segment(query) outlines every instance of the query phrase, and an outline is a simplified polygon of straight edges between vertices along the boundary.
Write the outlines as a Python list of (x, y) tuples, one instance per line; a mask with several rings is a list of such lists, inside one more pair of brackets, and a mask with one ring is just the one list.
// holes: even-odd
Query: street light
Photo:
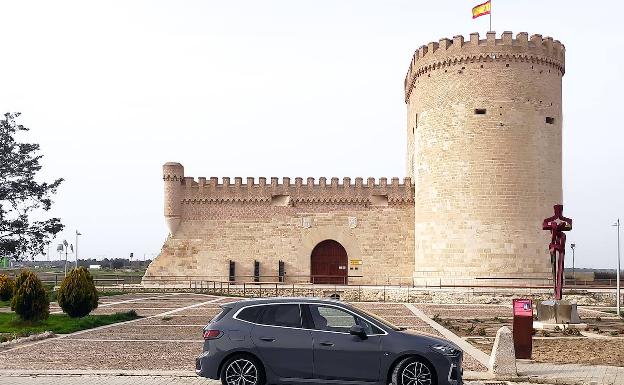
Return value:
[(571, 243), (571, 247), (573, 255), (572, 256), (573, 260), (573, 264), (572, 269), (574, 285), (576, 285), (575, 270), (575, 249), (576, 245), (575, 243)]
[(77, 264), (78, 258), (78, 236), (83, 235), (77, 230), (76, 229), (75, 240), (75, 266), (76, 270), (78, 266)]
[(616, 276), (616, 294), (617, 298), (616, 302), (617, 306), (616, 310), (618, 316), (621, 316), (620, 307), (620, 237), (619, 232), (620, 226), (620, 222), (619, 217), (614, 224), (612, 226), (618, 227), (617, 228), (617, 244), (618, 260)]

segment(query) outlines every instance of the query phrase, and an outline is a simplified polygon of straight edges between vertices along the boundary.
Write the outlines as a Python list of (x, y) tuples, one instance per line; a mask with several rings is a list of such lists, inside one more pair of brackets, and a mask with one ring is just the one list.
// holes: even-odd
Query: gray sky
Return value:
[[(167, 233), (163, 220), (161, 166), (166, 161), (182, 162), (188, 176), (392, 177), (405, 175), (405, 106), (403, 102), (403, 82), (413, 50), (430, 41), (488, 29), (488, 17), (471, 20), (471, 9), (479, 0), (277, 1), (31, 1), (19, 0), (0, 3), (3, 52), (0, 62), (0, 111), (22, 111), (21, 122), (33, 130), (24, 138), (41, 143), (45, 178), (65, 177), (53, 210), (68, 227), (62, 238), (72, 241), (76, 227), (84, 234), (80, 241), (80, 256), (120, 257), (158, 252)], [(566, 44), (566, 73), (564, 79), (564, 212), (574, 219), (574, 229), (567, 240), (577, 243), (577, 267), (615, 267), (616, 233), (611, 224), (624, 213), (624, 137), (620, 114), (624, 72), (624, 41), (621, 30), (622, 2), (610, 1), (593, 2), (599, 10), (589, 12), (587, 1), (493, 0), (493, 29), (550, 35)]]

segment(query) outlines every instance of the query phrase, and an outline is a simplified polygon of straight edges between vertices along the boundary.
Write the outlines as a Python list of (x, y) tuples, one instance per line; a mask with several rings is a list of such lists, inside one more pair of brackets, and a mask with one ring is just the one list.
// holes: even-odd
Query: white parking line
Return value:
[(97, 331), (136, 322), (142, 320), (160, 317), (197, 307), (210, 303), (216, 302), (222, 299), (221, 297), (217, 297), (217, 298), (207, 301), (179, 308), (158, 314), (127, 321), (106, 325), (90, 329), (87, 329), (68, 334), (58, 336), (58, 337), (37, 341), (30, 344), (21, 345), (7, 350), (0, 351), (0, 354), (3, 354), (26, 347), (29, 347), (48, 342), (68, 338), (90, 332)]
[(490, 356), (475, 347), (465, 340), (431, 319), (423, 312), (415, 307), (414, 305), (405, 303), (405, 306), (416, 315), (449, 340), (457, 345), (467, 354), (473, 357), (480, 363), (486, 367), (489, 367), (489, 362)]
[[(150, 297), (145, 297), (128, 300), (114, 302), (108, 303), (98, 304), (98, 308), (101, 308), (115, 305), (120, 304), (135, 302), (143, 300), (152, 299), (156, 299), (166, 297), (170, 297), (175, 295), (179, 295), (181, 293), (170, 293), (172, 294), (168, 294)], [(52, 314), (59, 314), (64, 312), (61, 310), (56, 311), (49, 313)]]
[(77, 338), (67, 338), (64, 340), (71, 341), (75, 341), (98, 342), (120, 342), (124, 343), (129, 342), (173, 342), (190, 343), (194, 343), (203, 342), (203, 339), (200, 338), (196, 339), (99, 339), (83, 338), (85, 339)]

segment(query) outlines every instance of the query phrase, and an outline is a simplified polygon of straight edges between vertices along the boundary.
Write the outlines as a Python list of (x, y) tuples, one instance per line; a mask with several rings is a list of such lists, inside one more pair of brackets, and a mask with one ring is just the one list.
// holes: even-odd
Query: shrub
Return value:
[(25, 321), (37, 321), (47, 319), (49, 315), (49, 300), (48, 295), (41, 281), (36, 274), (30, 271), (22, 271), (16, 279), (16, 290), (11, 302), (11, 309), (15, 311), (20, 318)]
[(7, 276), (3, 274), (4, 275), (0, 275), (0, 300), (5, 301), (10, 300), (13, 296), (15, 289), (15, 284), (14, 280)]
[(563, 329), (563, 335), (566, 336), (580, 336), (581, 334), (579, 330), (575, 328), (571, 328), (569, 327)]
[(70, 317), (74, 318), (83, 317), (87, 315), (98, 306), (98, 294), (94, 284), (93, 278), (87, 269), (83, 267), (71, 270), (62, 282), (57, 293), (57, 300), (59, 305)]
[(486, 329), (484, 328), (481, 328), (477, 329), (477, 334), (480, 336), (485, 336), (486, 334)]

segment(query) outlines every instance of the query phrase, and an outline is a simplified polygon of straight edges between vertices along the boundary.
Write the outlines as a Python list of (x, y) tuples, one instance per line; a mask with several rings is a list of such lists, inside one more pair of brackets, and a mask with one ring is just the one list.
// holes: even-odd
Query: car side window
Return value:
[(260, 318), (259, 323), (264, 325), (302, 328), (302, 322), (300, 308), (299, 304), (280, 304), (278, 305), (273, 305), (265, 306), (265, 309)]
[(318, 305), (310, 305), (309, 307), (313, 322), (316, 330), (343, 332), (348, 333), (351, 327), (356, 324), (356, 319), (354, 315), (350, 313), (335, 307)]
[(245, 308), (244, 308), (237, 314), (236, 318), (246, 321), (256, 323), (258, 320), (259, 315), (260, 315), (266, 306), (253, 306)]
[(309, 307), (313, 322), (316, 330), (331, 331), (349, 333), (350, 328), (354, 325), (358, 325), (364, 328), (364, 331), (369, 335), (383, 333), (380, 329), (373, 325), (369, 322), (351, 313), (337, 307), (318, 305), (310, 305)]

